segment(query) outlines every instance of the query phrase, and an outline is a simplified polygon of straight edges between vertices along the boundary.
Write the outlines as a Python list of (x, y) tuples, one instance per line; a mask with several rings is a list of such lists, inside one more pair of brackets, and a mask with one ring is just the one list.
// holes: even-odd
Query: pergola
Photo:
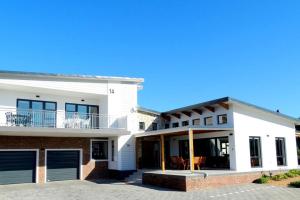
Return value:
[(189, 147), (189, 151), (190, 171), (194, 173), (194, 134), (200, 134), (212, 132), (229, 131), (233, 131), (233, 128), (208, 128), (188, 127), (180, 127), (178, 128), (173, 128), (155, 131), (148, 132), (137, 134), (135, 136), (136, 138), (151, 137), (156, 136), (160, 138), (161, 156), (160, 155), (161, 161), (161, 170), (164, 172), (166, 170), (165, 165), (166, 167), (165, 160), (165, 136), (177, 136), (188, 135)]

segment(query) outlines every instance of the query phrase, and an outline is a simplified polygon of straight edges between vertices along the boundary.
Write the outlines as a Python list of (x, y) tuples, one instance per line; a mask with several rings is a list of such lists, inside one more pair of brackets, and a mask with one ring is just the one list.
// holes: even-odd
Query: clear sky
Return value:
[(229, 96), (274, 110), (278, 109), (282, 112), (300, 118), (300, 1), (282, 0), (235, 0), (198, 0), (194, 1), (184, 0), (121, 0), (93, 1), (87, 0), (77, 1), (59, 0), (29, 1), (2, 0), (0, 4), (0, 70), (10, 70), (78, 74), (105, 75), (139, 77), (145, 78), (144, 90), (139, 93), (139, 105), (161, 111), (217, 98)]

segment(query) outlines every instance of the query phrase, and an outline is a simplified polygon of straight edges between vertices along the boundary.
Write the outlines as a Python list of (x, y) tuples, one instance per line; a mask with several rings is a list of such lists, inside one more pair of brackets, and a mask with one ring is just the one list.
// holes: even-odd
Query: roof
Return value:
[(160, 115), (161, 113), (157, 111), (153, 110), (143, 107), (138, 106), (137, 109), (137, 110), (141, 112), (148, 113), (155, 115)]
[(216, 104), (225, 103), (235, 103), (239, 104), (266, 112), (277, 116), (282, 117), (289, 120), (294, 121), (295, 123), (300, 125), (300, 120), (296, 118), (290, 116), (277, 112), (261, 107), (243, 101), (230, 97), (224, 97), (222, 98), (221, 98), (213, 100), (200, 103), (172, 110), (167, 111), (162, 113), (163, 114), (173, 114), (181, 112), (195, 109), (207, 106), (211, 106)]
[(33, 72), (29, 72), (13, 71), (0, 70), (0, 77), (1, 75), (14, 76), (21, 76), (26, 77), (30, 76), (39, 77), (56, 78), (73, 79), (87, 80), (102, 81), (112, 81), (121, 82), (138, 83), (143, 83), (145, 79), (141, 78), (137, 78), (121, 77), (107, 76), (87, 75), (67, 74), (44, 73)]

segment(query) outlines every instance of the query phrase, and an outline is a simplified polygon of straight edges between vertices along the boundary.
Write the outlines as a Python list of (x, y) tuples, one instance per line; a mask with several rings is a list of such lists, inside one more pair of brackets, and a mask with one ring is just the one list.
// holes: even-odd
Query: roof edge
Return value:
[(82, 75), (72, 74), (46, 73), (34, 72), (14, 71), (4, 70), (0, 70), (0, 75), (2, 74), (14, 76), (27, 76), (42, 77), (57, 78), (74, 79), (89, 80), (93, 80), (112, 81), (118, 81), (139, 83), (143, 83), (145, 79), (141, 78), (137, 78), (123, 77), (111, 76), (107, 76), (87, 75)]

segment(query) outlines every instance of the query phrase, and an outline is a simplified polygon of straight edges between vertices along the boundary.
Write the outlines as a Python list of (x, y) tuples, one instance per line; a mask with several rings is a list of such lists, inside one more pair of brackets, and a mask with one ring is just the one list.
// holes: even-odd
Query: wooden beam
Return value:
[(172, 114), (171, 115), (179, 119), (181, 118), (181, 115), (176, 113)]
[(193, 174), (194, 170), (194, 146), (193, 142), (194, 144), (193, 137), (193, 129), (189, 129), (189, 152), (190, 166), (190, 170)]
[(227, 110), (229, 110), (229, 105), (226, 103), (222, 102), (217, 104), (219, 105)]
[(205, 106), (206, 109), (212, 112), (215, 112), (215, 108), (211, 106)]
[(200, 115), (202, 115), (202, 110), (200, 109), (193, 109), (191, 110)]
[(164, 173), (165, 170), (165, 150), (164, 139), (164, 135), (160, 135), (161, 150), (161, 168)]
[(185, 111), (182, 112), (182, 113), (187, 116), (190, 117), (191, 117), (191, 112)]

